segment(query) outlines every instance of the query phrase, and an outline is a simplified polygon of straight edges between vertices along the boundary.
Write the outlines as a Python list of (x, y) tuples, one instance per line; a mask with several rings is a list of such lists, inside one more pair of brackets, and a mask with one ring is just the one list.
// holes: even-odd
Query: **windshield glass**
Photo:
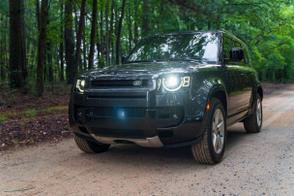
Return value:
[(148, 38), (143, 40), (137, 45), (128, 58), (126, 62), (136, 62), (169, 61), (188, 60), (212, 62), (217, 62), (218, 58), (218, 39), (216, 33), (198, 33), (196, 34), (180, 34), (170, 35), (156, 36)]

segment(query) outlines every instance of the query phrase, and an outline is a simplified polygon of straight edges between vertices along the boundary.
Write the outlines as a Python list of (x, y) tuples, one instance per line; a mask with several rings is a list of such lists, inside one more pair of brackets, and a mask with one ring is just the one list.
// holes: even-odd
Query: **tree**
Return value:
[(95, 48), (96, 39), (97, 31), (97, 0), (93, 0), (92, 11), (91, 33), (90, 38), (90, 47), (88, 63), (88, 69), (92, 69), (93, 68)]
[(75, 74), (73, 71), (75, 65), (74, 54), (74, 44), (73, 25), (73, 15), (72, 17), (73, 12), (72, 1), (70, 0), (65, 0), (64, 17), (64, 36), (65, 42), (64, 40), (65, 46), (65, 56), (67, 68), (66, 66), (66, 72), (67, 80), (68, 84), (72, 84), (74, 80), (74, 76)]
[(38, 58), (37, 73), (36, 88), (37, 96), (41, 96), (43, 95), (44, 87), (44, 70), (46, 59), (46, 38), (47, 32), (48, 12), (48, 0), (42, 0), (41, 3), (40, 21), (39, 32), (38, 51)]
[(121, 51), (121, 45), (120, 47), (121, 41), (121, 37), (122, 25), (124, 17), (125, 10), (126, 0), (122, 0), (122, 4), (121, 11), (119, 19), (117, 28), (116, 33), (116, 64), (119, 64), (120, 63)]
[(25, 39), (24, 16), (24, 0), (9, 0), (9, 10), (10, 22), (9, 43), (10, 49), (9, 53), (10, 57), (9, 56), (10, 74), (10, 88), (24, 88), (27, 75), (26, 60), (26, 44)]
[(85, 12), (86, 0), (82, 0), (81, 3), (80, 17), (78, 27), (76, 39), (76, 47), (75, 60), (75, 64), (72, 71), (72, 78), (75, 78), (77, 74), (78, 67), (80, 66), (81, 62), (81, 45), (84, 28), (85, 22)]
[[(294, 51), (294, 10), (292, 1), (260, 0), (240, 0), (236, 1), (218, 0), (137, 0), (130, 1), (122, 0), (65, 0), (51, 1), (47, 0), (50, 7), (48, 11), (45, 59), (43, 65), (44, 72), (43, 81), (51, 81), (52, 87), (65, 79), (69, 85), (73, 83), (77, 73), (96, 67), (100, 68), (116, 63), (120, 63), (121, 54), (127, 54), (134, 45), (143, 37), (159, 33), (186, 31), (226, 29), (245, 41), (252, 52), (252, 63), (262, 80), (286, 82), (294, 79), (293, 51)], [(41, 0), (9, 0), (0, 2), (0, 68), (1, 86), (8, 84), (14, 88), (25, 89), (26, 83), (36, 86), (36, 71), (39, 64), (39, 38), (41, 22)], [(86, 9), (93, 10), (87, 15)]]
[(64, 0), (60, 0), (60, 35), (59, 52), (60, 68), (60, 73), (59, 77), (61, 81), (64, 81), (64, 38), (63, 40), (64, 36), (63, 32), (64, 30), (63, 16), (64, 4)]
[(143, 37), (147, 36), (150, 32), (150, 15), (149, 17), (150, 11), (150, 5), (149, 0), (143, 0), (142, 10), (143, 8), (142, 15), (142, 35)]

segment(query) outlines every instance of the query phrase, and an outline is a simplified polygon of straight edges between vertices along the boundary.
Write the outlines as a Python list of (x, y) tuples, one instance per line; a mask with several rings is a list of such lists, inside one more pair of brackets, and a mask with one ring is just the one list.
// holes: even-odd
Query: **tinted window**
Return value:
[(197, 34), (181, 34), (171, 35), (157, 36), (145, 39), (139, 43), (130, 55), (127, 62), (153, 61), (192, 60), (198, 60), (210, 62), (218, 62), (218, 39), (216, 34), (212, 33), (199, 33)]
[(232, 63), (231, 59), (230, 58), (230, 54), (231, 50), (234, 46), (234, 44), (233, 40), (226, 36), (224, 38), (223, 49), (224, 51), (223, 52), (225, 61), (228, 63)]
[[(226, 62), (226, 63), (231, 64), (243, 64), (247, 63), (247, 55), (246, 51), (240, 42), (234, 40), (227, 36), (224, 36), (224, 45), (223, 49), (224, 54), (224, 58)], [(229, 57), (231, 57), (230, 53), (233, 48), (238, 48), (243, 49), (243, 51), (245, 59), (244, 59), (240, 62), (235, 62)]]
[[(247, 51), (243, 45), (240, 42), (233, 39), (229, 37), (225, 36), (224, 39), (224, 48), (223, 46), (224, 52), (224, 58), (226, 63), (231, 64), (246, 64), (248, 61), (248, 56)], [(231, 50), (234, 48), (238, 48), (243, 50), (244, 58), (242, 61), (234, 62), (231, 58), (231, 54), (230, 56)]]

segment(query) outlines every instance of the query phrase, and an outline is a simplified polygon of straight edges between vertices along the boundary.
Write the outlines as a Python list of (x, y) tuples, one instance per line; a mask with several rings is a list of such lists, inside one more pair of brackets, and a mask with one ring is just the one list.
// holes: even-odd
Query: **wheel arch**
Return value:
[(228, 112), (228, 97), (225, 87), (222, 85), (218, 84), (218, 85), (213, 86), (210, 90), (206, 104), (213, 98), (216, 98), (220, 100), (223, 105), (224, 108), (226, 113)]
[(257, 86), (257, 88), (256, 93), (259, 94), (259, 95), (262, 101), (263, 99), (263, 95), (264, 97), (263, 90), (263, 89), (261, 85)]

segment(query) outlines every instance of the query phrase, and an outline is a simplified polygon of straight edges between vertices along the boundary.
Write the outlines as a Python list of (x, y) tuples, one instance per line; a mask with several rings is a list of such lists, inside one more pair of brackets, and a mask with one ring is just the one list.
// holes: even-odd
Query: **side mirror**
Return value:
[(123, 55), (122, 54), (121, 60), (122, 64), (126, 64), (127, 62), (127, 56)]
[(239, 62), (243, 60), (244, 58), (244, 53), (242, 48), (232, 48), (230, 52), (230, 57), (231, 61), (235, 62)]

